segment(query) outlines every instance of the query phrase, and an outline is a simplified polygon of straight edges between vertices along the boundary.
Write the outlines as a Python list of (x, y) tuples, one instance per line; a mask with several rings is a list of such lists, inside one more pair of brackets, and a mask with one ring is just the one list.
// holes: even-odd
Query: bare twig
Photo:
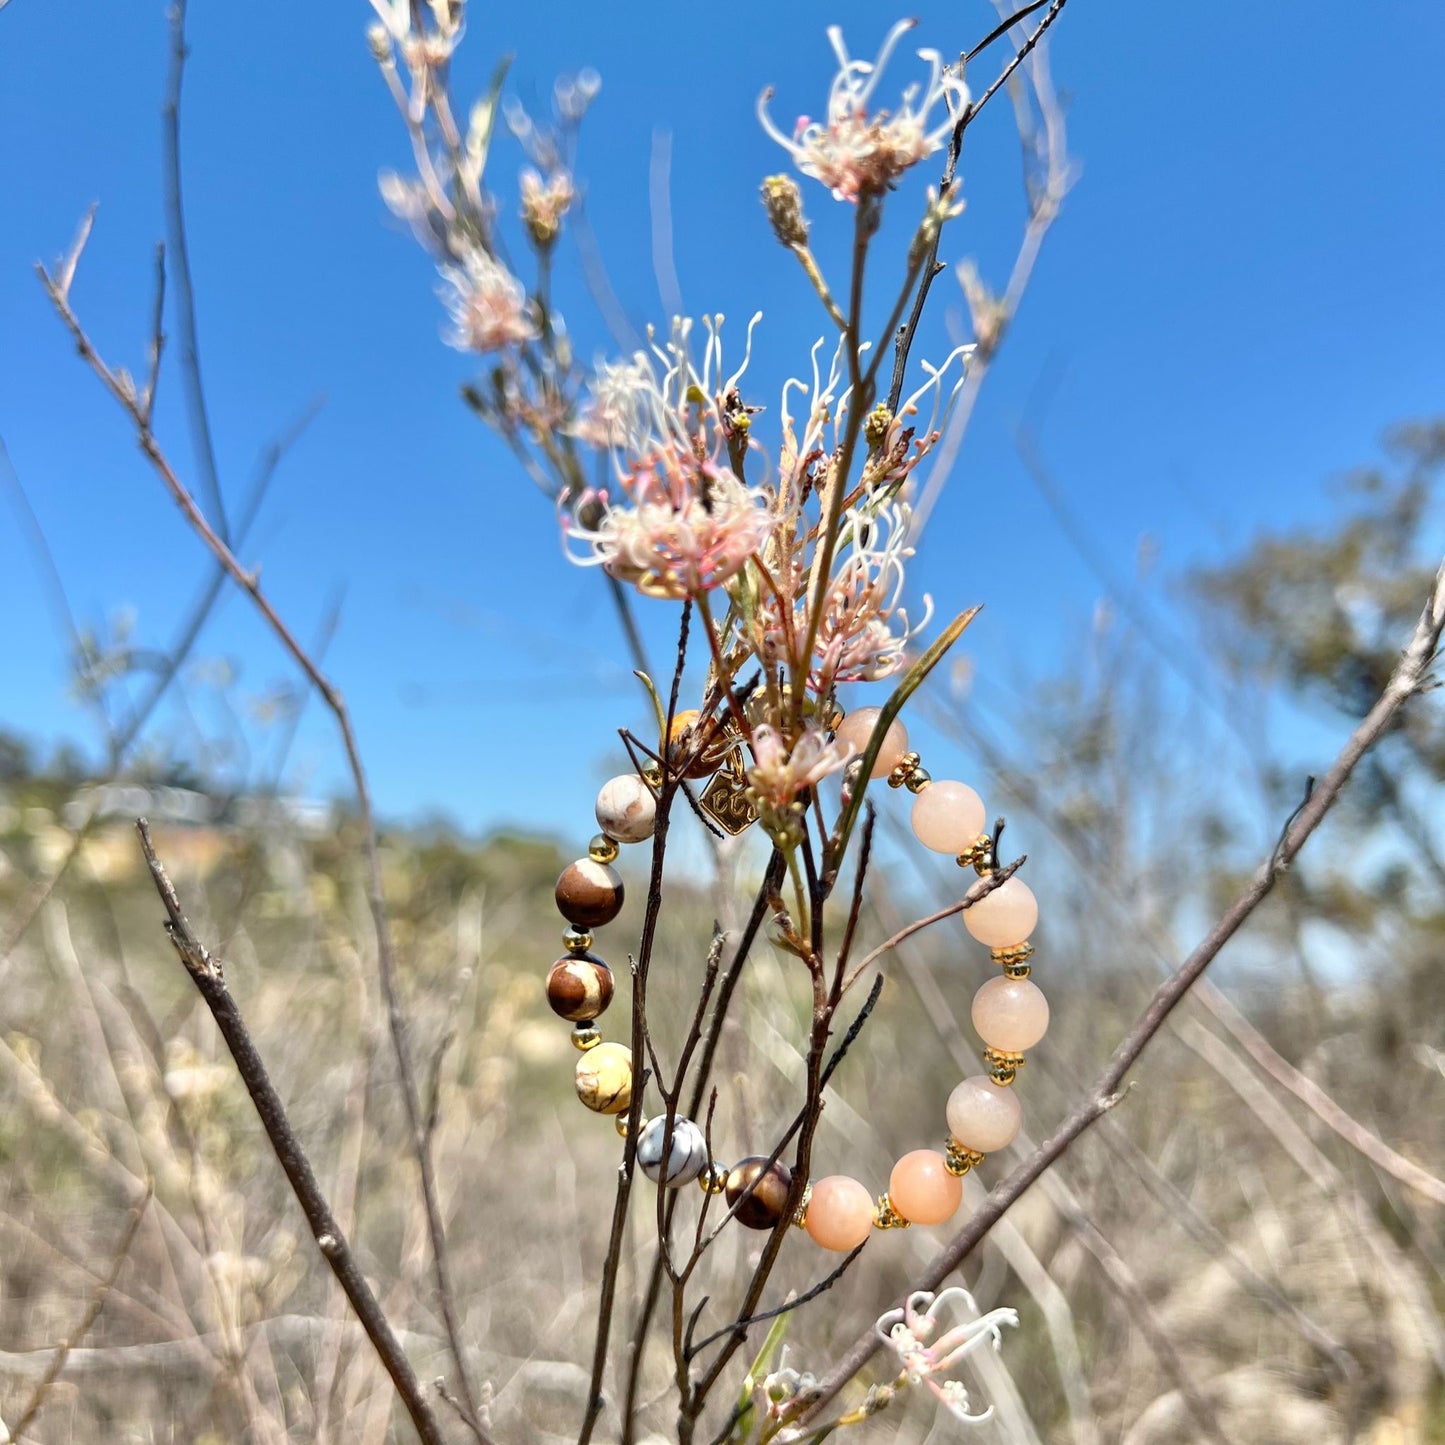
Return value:
[[(113, 370), (99, 355), (69, 303), (69, 290), (89, 228), (89, 217), (54, 277), (42, 267), (36, 267), (46, 290), (84, 360), (132, 420), (140, 447), (187, 521), (234, 582), (246, 592), (283, 647), (328, 706), (336, 722), (352, 778), (364, 836), (367, 895), (377, 941), (378, 972), (410, 1139), (418, 1166), (438, 1301), (463, 1400), (474, 1405), (475, 1397), (467, 1377), (447, 1259), (446, 1240), (400, 997), (396, 984), (394, 955), (383, 889), (375, 818), (367, 777), (345, 699), (273, 607), (260, 585), (257, 574), (243, 567), (200, 510), (161, 449), (138, 403), (134, 386), (124, 374)], [(472, 1432), (480, 1442), (487, 1439), (473, 1409)]]
[(162, 111), (165, 167), (165, 209), (169, 243), (175, 267), (176, 294), (180, 331), (181, 368), (197, 469), (205, 488), (208, 507), (219, 535), (229, 546), (231, 537), (221, 486), (202, 377), (183, 197), (180, 146), (181, 90), (188, 51), (185, 34), (187, 0), (174, 0), (170, 10), (171, 51), (166, 93)]
[(1020, 857), (1004, 867), (981, 877), (969, 887), (962, 899), (934, 913), (913, 921), (898, 930), (864, 957), (847, 977), (843, 985), (843, 992), (847, 992), (865, 971), (884, 956), (918, 932), (973, 906), (1017, 872), (1027, 860), (1027, 854)]
[[(989, 1195), (977, 1212), (931, 1263), (912, 1288), (934, 1289), (972, 1252), (994, 1222), (1086, 1131), (1118, 1103), (1127, 1073), (1199, 977), (1249, 919), (1335, 803), (1358, 764), (1393, 725), (1404, 704), (1429, 685), (1429, 675), (1445, 624), (1445, 567), (1442, 563), (1415, 629), (1378, 700), (1350, 736), (1274, 852), (1263, 861), (1252, 880), (1185, 961), (1160, 985), (1095, 1082), (1053, 1135)], [(832, 1399), (875, 1353), (879, 1343), (871, 1331), (861, 1336), (817, 1388), (799, 1401), (794, 1417), (807, 1418)]]
[(138, 819), (136, 825), (144, 856), (168, 916), (166, 931), (224, 1039), (314, 1237), (396, 1387), (421, 1439), (428, 1445), (444, 1445), (444, 1438), (409, 1361), (365, 1278), (345, 1236), (321, 1190), (308, 1157), (295, 1134), (278, 1095), (225, 980), (221, 964), (196, 937), (180, 905), (175, 889), (154, 849), (146, 819)]
[[(662, 898), (662, 885), (672, 804), (681, 785), (681, 776), (664, 764), (654, 823), (650, 879), (644, 917), (633, 974), (632, 1024), (630, 1045), (633, 1064), (632, 1096), (627, 1116), (627, 1133), (617, 1186), (607, 1252), (604, 1258), (588, 1397), (577, 1445), (588, 1445), (603, 1406), (602, 1386), (631, 1190), (644, 1084), (640, 1063), (649, 1044), (646, 1015), (647, 985)], [(691, 606), (684, 605), (680, 620), (678, 644), (665, 722), (664, 741), (671, 736), (687, 653), (691, 616)]]
[(1019, 65), (1023, 63), (1061, 12), (1067, 0), (1055, 0), (1037, 27), (1026, 39), (999, 75), (976, 102), (971, 102), (966, 106), (955, 129), (960, 134), (977, 116), (990, 100), (1007, 82)]
[(848, 1254), (841, 1263), (822, 1280), (802, 1294), (788, 1300), (783, 1305), (736, 1321), (689, 1345), (686, 1352), (689, 1358), (694, 1357), (704, 1349), (738, 1329), (745, 1330), (757, 1324), (785, 1315), (810, 1302), (832, 1288), (868, 1245), (866, 1240)]

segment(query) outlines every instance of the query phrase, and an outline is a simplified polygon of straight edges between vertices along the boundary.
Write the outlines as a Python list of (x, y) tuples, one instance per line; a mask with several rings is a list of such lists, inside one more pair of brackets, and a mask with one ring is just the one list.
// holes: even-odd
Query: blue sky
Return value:
[[(1111, 572), (1131, 578), (1142, 537), (1157, 545), (1162, 576), (1229, 553), (1256, 532), (1321, 518), (1328, 476), (1375, 455), (1382, 427), (1441, 409), (1445, 139), (1437, 98), (1445, 12), (1427, 0), (1313, 5), (1072, 2), (1054, 32), (1053, 62), (1079, 171), (913, 575), (944, 612), (986, 602), (968, 646), (980, 673), (1018, 689), (1074, 652), (1103, 589), (1019, 463), (1013, 433), (1022, 420), (1037, 433), (1068, 507)], [(514, 819), (575, 832), (598, 776), (622, 761), (608, 740), (644, 717), (596, 577), (563, 562), (549, 508), (456, 397), (468, 362), (443, 346), (431, 267), (377, 198), (377, 169), (407, 163), (403, 135), (364, 42), (366, 4), (287, 5), (192, 5), (183, 148), (204, 365), (226, 494), (239, 506), (259, 450), (321, 394), (326, 405), (280, 470), (247, 556), (301, 636), (313, 634), (340, 590), (342, 618), (326, 662), (350, 701), (382, 810), (400, 816), (443, 810), (471, 828)], [(74, 299), (104, 353), (142, 369), (154, 244), (162, 234), (159, 110), (166, 62), (165, 4), (11, 0), (0, 22), (0, 430), (46, 531), (76, 612), (89, 619), (131, 605), (141, 641), (164, 642), (205, 574), (204, 558), (51, 316), (31, 270), (63, 249), (90, 201), (101, 209)], [(475, 6), (455, 77), (460, 95), (479, 92), (500, 51), (516, 53), (510, 88), (529, 105), (545, 104), (555, 74), (595, 65), (604, 85), (584, 128), (579, 172), (613, 284), (635, 322), (662, 317), (649, 252), (648, 167), (655, 130), (670, 131), (677, 268), (687, 308), (727, 313), (735, 340), (753, 309), (765, 311), (754, 372), (768, 408), (820, 329), (814, 300), (765, 227), (756, 185), (787, 161), (753, 120), (757, 91), (773, 83), (777, 118), (821, 110), (833, 67), (823, 28), (841, 21), (855, 53), (871, 55), (893, 17), (872, 5)], [(63, 644), (8, 496), (0, 501), (0, 724), (40, 738), (87, 735), (88, 721), (67, 697)], [(970, 207), (943, 247), (1001, 285), (1020, 225), (1016, 146), (1002, 105), (976, 127), (962, 169)], [(239, 598), (229, 598), (204, 640), (202, 655), (232, 659), (249, 694), (287, 676), (285, 661)], [(992, 26), (990, 7), (914, 3), (916, 43), (955, 52)], [(315, 713), (292, 754), (296, 779), (313, 791), (340, 785), (332, 733)], [(561, 294), (581, 352), (603, 356), (611, 344), (575, 279)], [(183, 473), (193, 477), (175, 373), (163, 382), (158, 429)], [(824, 252), (848, 218), (811, 184), (806, 199)], [(164, 712), (163, 732), (227, 728), (203, 701), (200, 719)], [(932, 342), (937, 355), (958, 287), (943, 276)], [(509, 196), (520, 156), (503, 144), (490, 177)], [(904, 51), (882, 90), (894, 94), (917, 65)], [(660, 655), (671, 614), (655, 610), (647, 625)]]

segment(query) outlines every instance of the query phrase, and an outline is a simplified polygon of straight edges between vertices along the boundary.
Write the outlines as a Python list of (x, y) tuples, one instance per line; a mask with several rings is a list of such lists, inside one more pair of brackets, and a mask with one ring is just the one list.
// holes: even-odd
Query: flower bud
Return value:
[(787, 175), (779, 174), (765, 178), (761, 190), (762, 199), (775, 235), (781, 244), (790, 247), (806, 246), (810, 229), (803, 213), (801, 193), (795, 181)]
[(386, 27), (379, 23), (374, 23), (366, 30), (366, 37), (373, 57), (379, 63), (386, 63), (391, 59), (392, 53), (391, 39)]

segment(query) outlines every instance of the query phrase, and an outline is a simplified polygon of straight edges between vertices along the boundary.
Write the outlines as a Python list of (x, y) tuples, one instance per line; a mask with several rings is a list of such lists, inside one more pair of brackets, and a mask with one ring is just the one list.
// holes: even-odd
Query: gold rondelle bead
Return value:
[(883, 1230), (909, 1227), (910, 1222), (895, 1210), (887, 1192), (879, 1196), (873, 1219), (874, 1227)]
[(600, 864), (609, 864), (616, 860), (619, 854), (619, 846), (617, 842), (606, 834), (599, 833), (590, 840), (588, 854), (591, 861)]
[(563, 933), (564, 945), (569, 952), (578, 954), (587, 952), (591, 949), (594, 940), (592, 934), (588, 931), (569, 926)]
[(988, 1072), (993, 1081), (1000, 1086), (1008, 1086), (1014, 1082), (1018, 1073), (1025, 1065), (1025, 1055), (997, 1050), (990, 1046), (984, 1049), (983, 1057)]
[(981, 876), (986, 876), (994, 871), (994, 862), (992, 854), (993, 844), (992, 835), (981, 833), (974, 843), (957, 855), (956, 861), (959, 867), (972, 867)]
[(1032, 942), (1026, 941), (1021, 943), (1005, 947), (996, 947), (991, 950), (991, 956), (994, 961), (1002, 965), (1024, 961), (1031, 956), (1034, 950)]
[(966, 1147), (950, 1136), (945, 1147), (945, 1165), (950, 1174), (961, 1177), (984, 1161), (985, 1155)]
[[(623, 1113), (615, 1116), (615, 1127), (617, 1134), (625, 1140), (629, 1134), (628, 1114)], [(648, 1122), (647, 1116), (644, 1114), (639, 1116), (638, 1125), (638, 1131), (639, 1135)]]
[(1005, 976), (1016, 979), (1026, 978), (1030, 976), (1031, 969), (1027, 962), (1034, 950), (1031, 942), (1026, 941), (1019, 944), (991, 950), (992, 959), (1001, 965)]
[(919, 771), (920, 757), (916, 751), (905, 752), (888, 776), (888, 785), (895, 789), (903, 786), (909, 782), (915, 771)]
[(602, 1035), (599, 1029), (589, 1024), (579, 1024), (573, 1029), (570, 1037), (573, 1047), (580, 1052), (584, 1052), (593, 1048), (602, 1042)]

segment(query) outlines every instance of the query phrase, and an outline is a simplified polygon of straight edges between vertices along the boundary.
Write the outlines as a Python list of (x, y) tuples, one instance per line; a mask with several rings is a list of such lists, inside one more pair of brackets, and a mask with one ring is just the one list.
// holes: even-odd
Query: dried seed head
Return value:
[(809, 225), (803, 213), (801, 192), (795, 181), (784, 173), (766, 177), (761, 188), (762, 199), (775, 235), (781, 244), (790, 247), (806, 246), (809, 235)]

